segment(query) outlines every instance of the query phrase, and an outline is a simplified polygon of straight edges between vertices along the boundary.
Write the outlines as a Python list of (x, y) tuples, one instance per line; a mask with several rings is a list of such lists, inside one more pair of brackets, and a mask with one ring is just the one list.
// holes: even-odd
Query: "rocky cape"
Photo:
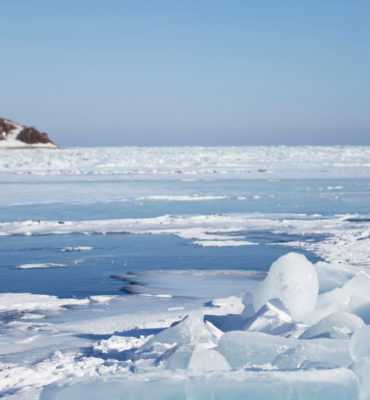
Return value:
[(0, 118), (0, 149), (10, 149), (33, 148), (51, 148), (58, 149), (59, 147), (51, 141), (46, 133), (41, 133), (33, 127), (28, 127), (17, 124), (10, 120), (6, 119)]

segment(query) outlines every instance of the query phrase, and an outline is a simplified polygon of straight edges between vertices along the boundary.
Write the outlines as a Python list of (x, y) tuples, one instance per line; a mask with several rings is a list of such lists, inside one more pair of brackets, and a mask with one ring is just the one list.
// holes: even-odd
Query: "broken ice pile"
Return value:
[(273, 394), (274, 399), (352, 399), (370, 400), (370, 326), (366, 326), (370, 321), (370, 278), (364, 271), (357, 273), (348, 267), (327, 264), (320, 262), (313, 266), (302, 254), (289, 253), (273, 263), (265, 280), (256, 286), (253, 293), (247, 292), (241, 301), (245, 307), (241, 315), (228, 315), (213, 324), (200, 312), (192, 314), (176, 324), (152, 337), (138, 349), (126, 350), (125, 357), (130, 366), (126, 375), (114, 378), (101, 378), (86, 382), (51, 385), (43, 390), (41, 399), (74, 399), (81, 398), (98, 399), (96, 393), (103, 391), (108, 398), (163, 399), (232, 399), (241, 398), (270, 399)]

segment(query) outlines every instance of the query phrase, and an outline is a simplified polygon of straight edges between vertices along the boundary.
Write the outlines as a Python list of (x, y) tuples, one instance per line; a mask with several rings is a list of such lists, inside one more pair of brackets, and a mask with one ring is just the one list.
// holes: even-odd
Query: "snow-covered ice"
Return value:
[(207, 177), (224, 179), (236, 178), (280, 179), (287, 177), (303, 178), (312, 177), (316, 178), (369, 176), (370, 170), (370, 147), (362, 146), (297, 146), (293, 147), (283, 146), (255, 146), (251, 147), (160, 147), (82, 148), (57, 150), (19, 150), (15, 152), (4, 152), (0, 160), (0, 172), (7, 174), (61, 175), (117, 175), (155, 177), (162, 179), (166, 177), (172, 177), (176, 179)]
[(25, 293), (21, 294), (13, 293), (0, 293), (0, 311), (23, 311), (46, 310), (59, 310), (61, 307), (69, 305), (84, 305), (89, 303), (89, 299), (60, 299), (54, 296), (41, 295), (29, 294)]

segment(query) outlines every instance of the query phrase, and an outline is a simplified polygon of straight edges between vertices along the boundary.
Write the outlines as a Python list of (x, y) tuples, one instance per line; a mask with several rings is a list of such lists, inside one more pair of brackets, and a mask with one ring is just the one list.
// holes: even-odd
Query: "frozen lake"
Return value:
[[(367, 147), (289, 148), (245, 148), (89, 149), (18, 151), (0, 152), (0, 338), (1, 372), (0, 395), (13, 400), (37, 399), (43, 386), (69, 378), (86, 377), (103, 378), (139, 368), (155, 368), (143, 357), (127, 358), (127, 351), (141, 346), (153, 335), (199, 310), (218, 330), (230, 315), (239, 315), (244, 309), (241, 298), (265, 278), (273, 261), (292, 251), (302, 254), (312, 263), (323, 261), (347, 266), (355, 272), (370, 267), (370, 252), (367, 240), (370, 230), (370, 151)], [(328, 373), (328, 381), (336, 387), (336, 377)], [(175, 387), (176, 396), (183, 396), (183, 389)], [(150, 369), (162, 380), (168, 376)], [(347, 396), (352, 396), (357, 389), (350, 389)], [(353, 378), (343, 374), (343, 380)], [(135, 382), (129, 385), (135, 391)]]

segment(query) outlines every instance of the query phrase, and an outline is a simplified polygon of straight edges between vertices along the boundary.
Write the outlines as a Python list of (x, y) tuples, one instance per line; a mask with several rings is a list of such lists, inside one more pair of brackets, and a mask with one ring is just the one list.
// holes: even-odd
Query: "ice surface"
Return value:
[(349, 298), (350, 298), (354, 295), (361, 295), (369, 298), (370, 300), (370, 278), (365, 272), (361, 271), (355, 277), (350, 280), (344, 285), (342, 289), (345, 295)]
[(369, 400), (370, 398), (370, 382), (369, 378), (370, 374), (370, 359), (365, 357), (360, 360), (354, 363), (352, 367), (351, 368), (359, 377), (360, 383), (361, 389), (360, 387), (360, 392), (359, 399), (362, 400)]
[(355, 315), (345, 312), (337, 312), (327, 316), (314, 325), (307, 329), (299, 338), (302, 339), (307, 339), (316, 337), (339, 338), (348, 339), (354, 331), (364, 325), (362, 319)]
[(166, 370), (189, 369), (207, 371), (221, 371), (230, 370), (231, 368), (224, 357), (218, 352), (199, 344), (197, 345), (188, 344), (186, 345), (177, 345), (172, 349), (168, 351), (168, 355), (164, 358), (163, 364)]
[(299, 341), (299, 344), (295, 347), (290, 348), (277, 356), (273, 364), (275, 366), (282, 370), (288, 370), (314, 368), (332, 368), (341, 367), (348, 368), (353, 362), (349, 352), (349, 346), (348, 341), (344, 340), (318, 339), (307, 341)]
[(320, 261), (314, 264), (317, 274), (319, 282), (319, 293), (321, 294), (332, 290), (336, 288), (341, 288), (347, 281), (355, 276), (356, 271), (348, 266), (341, 265), (335, 264), (331, 264)]
[(363, 358), (367, 358), (370, 359), (370, 340), (369, 342), (370, 334), (370, 326), (365, 325), (356, 330), (352, 336), (349, 345), (350, 353), (352, 357), (355, 362), (359, 361)]
[(362, 327), (355, 331), (351, 338), (349, 345), (350, 353), (352, 357), (355, 362), (352, 368), (356, 373), (360, 375), (361, 379), (361, 387), (360, 400), (366, 400), (370, 399), (370, 382), (369, 378), (370, 374), (370, 347), (369, 343), (370, 331), (370, 326), (367, 325)]
[(356, 315), (362, 319), (366, 325), (370, 325), (370, 301), (369, 297), (366, 297), (362, 295), (353, 295), (350, 300), (348, 308), (348, 312), (349, 312)]
[(271, 400), (273, 394), (273, 400), (353, 400), (358, 397), (359, 385), (357, 376), (351, 370), (340, 368), (342, 369), (298, 371), (263, 371), (259, 372), (245, 371), (213, 373), (201, 377), (185, 372), (181, 375), (178, 371), (175, 377), (167, 375), (143, 374), (139, 376), (129, 375), (118, 375), (111, 377), (81, 381), (66, 380), (46, 387), (40, 396), (40, 400), (94, 400), (109, 399), (124, 400), (128, 399), (143, 400), (203, 400), (207, 399), (222, 400), (226, 399), (230, 400), (245, 399), (247, 393), (248, 399)]
[(317, 309), (322, 308), (327, 305), (333, 304), (337, 305), (337, 311), (344, 312), (342, 311), (347, 311), (349, 302), (349, 300), (342, 289), (337, 288), (329, 292), (327, 292), (318, 296), (317, 301), (315, 308)]
[(303, 340), (270, 335), (262, 333), (234, 331), (226, 333), (220, 340), (218, 346), (218, 350), (226, 359), (232, 368), (239, 368), (245, 366), (262, 366), (269, 363), (281, 369), (312, 368), (331, 368), (340, 366), (347, 368), (353, 362), (349, 353), (348, 341), (339, 339), (334, 340), (322, 338), (321, 339)]
[(279, 335), (291, 331), (295, 329), (295, 324), (290, 315), (288, 310), (284, 306), (279, 299), (273, 299), (268, 302), (253, 316), (242, 321), (233, 328), (235, 330), (254, 332), (261, 332), (273, 335)]
[(217, 344), (218, 339), (211, 329), (209, 327), (209, 322), (207, 325), (204, 321), (204, 316), (201, 312), (197, 312), (190, 315), (176, 325), (159, 333), (146, 343), (142, 348), (143, 351), (154, 343), (181, 344), (198, 344), (202, 343)]
[(335, 303), (328, 303), (330, 304), (325, 304), (319, 307), (317, 307), (303, 318), (302, 322), (306, 325), (310, 326), (315, 324), (319, 322), (321, 320), (331, 314), (338, 312), (338, 305)]
[(203, 345), (196, 345), (195, 347), (189, 363), (188, 368), (191, 369), (207, 371), (224, 371), (232, 369), (226, 360), (218, 351), (204, 347)]
[(187, 369), (194, 350), (195, 346), (194, 344), (187, 344), (183, 345), (176, 345), (172, 349), (168, 351), (168, 355), (163, 361), (164, 369), (168, 370)]
[(294, 320), (298, 322), (302, 320), (308, 313), (314, 309), (317, 299), (319, 285), (315, 268), (303, 255), (295, 253), (290, 253), (281, 257), (273, 263), (265, 280), (256, 286), (254, 293), (254, 307), (257, 312), (268, 300), (276, 298), (281, 300), (290, 313)]
[(246, 292), (242, 300), (242, 302), (245, 306), (244, 310), (242, 311), (241, 315), (243, 318), (243, 319), (252, 317), (255, 313), (253, 302), (253, 296), (250, 292)]
[(218, 350), (225, 358), (231, 366), (233, 368), (237, 368), (242, 367), (248, 364), (253, 365), (263, 365), (269, 363), (273, 363), (277, 355), (288, 349), (297, 345), (297, 339), (284, 338), (263, 333), (255, 332), (232, 331), (224, 334), (221, 338), (218, 345)]
[(242, 304), (243, 302), (244, 306), (247, 306), (254, 303), (253, 302), (254, 297), (252, 293), (248, 292), (246, 292), (243, 297), (242, 300)]

